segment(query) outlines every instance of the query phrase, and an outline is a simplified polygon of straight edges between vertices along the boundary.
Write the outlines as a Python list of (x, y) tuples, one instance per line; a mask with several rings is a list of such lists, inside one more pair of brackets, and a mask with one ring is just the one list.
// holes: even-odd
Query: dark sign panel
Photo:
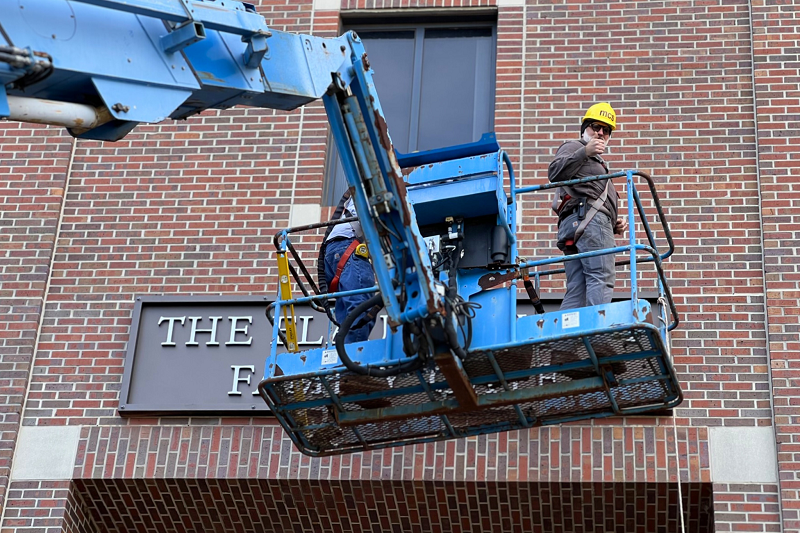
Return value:
[[(264, 297), (201, 297), (142, 296), (137, 298), (127, 352), (119, 410), (120, 415), (239, 414), (269, 414), (266, 404), (257, 393), (257, 385), (263, 377), (265, 364), (271, 345), (272, 327), (264, 314), (271, 300)], [(300, 349), (332, 347), (331, 340), (337, 331), (325, 315), (304, 306), (295, 306)], [(380, 338), (389, 332), (385, 316), (380, 316), (370, 338)], [(519, 315), (534, 313), (528, 302), (519, 304)], [(559, 300), (545, 301), (546, 311), (557, 310)], [(281, 343), (277, 350), (285, 351)]]
[[(265, 312), (271, 300), (261, 297), (143, 297), (137, 298), (128, 348), (119, 410), (120, 414), (238, 413), (269, 412), (257, 391), (258, 382), (263, 378), (264, 365), (271, 346), (272, 329)], [(300, 349), (324, 346), (330, 336), (329, 323), (326, 317), (308, 307), (296, 306)], [(373, 334), (380, 335), (380, 325)]]

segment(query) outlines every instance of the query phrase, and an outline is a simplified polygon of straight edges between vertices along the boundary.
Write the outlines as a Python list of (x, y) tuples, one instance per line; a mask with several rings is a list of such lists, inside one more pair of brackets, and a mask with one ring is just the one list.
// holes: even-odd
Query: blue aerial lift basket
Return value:
[[(421, 367), (389, 377), (362, 376), (345, 368), (335, 347), (314, 349), (298, 353), (277, 353), (280, 320), (274, 322), (274, 341), (259, 390), (298, 448), (306, 454), (318, 456), (434, 441), (585, 419), (668, 409), (680, 403), (683, 397), (671, 362), (668, 333), (678, 325), (677, 314), (661, 264), (673, 251), (672, 240), (651, 178), (635, 170), (571, 181), (566, 185), (606, 178), (626, 180), (628, 216), (632, 222), (638, 212), (647, 244), (637, 243), (636, 224), (630, 223), (629, 244), (604, 251), (525, 262), (516, 259), (516, 200), (519, 195), (553, 188), (552, 184), (515, 190), (513, 172), (506, 153), (501, 150), (433, 163), (429, 162), (441, 154), (414, 154), (418, 166), (406, 175), (407, 192), (422, 236), (439, 236), (440, 247), (454, 246), (457, 239), (465, 243), (457, 270), (458, 294), (473, 305), (469, 332), (460, 331), (460, 338), (469, 346), (460, 356), (447, 349), (430, 355)], [(604, 253), (626, 253), (628, 258), (616, 263), (629, 264), (631, 299), (597, 306), (517, 317), (517, 279), (530, 277), (538, 283), (541, 277), (564, 272), (556, 263)], [(384, 338), (346, 345), (349, 358), (365, 368), (383, 369), (407, 363), (401, 328)], [(670, 250), (659, 255), (633, 177), (642, 177), (648, 185)], [(650, 280), (658, 292), (658, 306), (638, 297), (637, 264), (650, 262), (656, 266)], [(324, 299), (305, 290), (305, 298), (276, 300), (269, 312), (270, 316), (294, 303), (320, 304)], [(325, 223), (283, 231), (276, 239), (278, 250), (298, 257), (290, 241), (291, 233), (317, 228)], [(549, 265), (556, 265), (553, 270), (535, 270)]]

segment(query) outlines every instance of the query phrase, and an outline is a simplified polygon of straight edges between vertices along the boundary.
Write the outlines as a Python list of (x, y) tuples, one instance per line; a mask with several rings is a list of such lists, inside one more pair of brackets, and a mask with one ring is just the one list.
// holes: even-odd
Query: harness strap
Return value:
[(337, 292), (340, 277), (345, 267), (346, 263), (359, 245), (358, 240), (354, 239), (350, 244), (342, 256), (337, 264), (336, 272), (334, 277), (331, 281), (329, 289), (330, 292)]
[(556, 215), (560, 215), (560, 213), (567, 201), (573, 197), (569, 194), (565, 192), (565, 195), (562, 197), (560, 193), (562, 188), (567, 190), (567, 187), (559, 187), (556, 191), (551, 207)]
[(525, 277), (523, 281), (524, 281), (524, 286), (531, 303), (534, 307), (538, 314), (544, 314), (545, 310), (541, 301), (535, 289), (533, 284), (529, 278)]
[(590, 209), (581, 223), (576, 230), (573, 243), (578, 241), (584, 232), (589, 223), (599, 211), (601, 206), (605, 203), (608, 194), (610, 183), (610, 179), (606, 181), (606, 186), (601, 196), (599, 197), (591, 204)]

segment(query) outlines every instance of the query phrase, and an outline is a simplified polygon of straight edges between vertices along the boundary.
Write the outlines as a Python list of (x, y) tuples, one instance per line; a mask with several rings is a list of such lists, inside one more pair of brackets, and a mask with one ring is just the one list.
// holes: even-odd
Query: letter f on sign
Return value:
[(242, 369), (247, 369), (251, 373), (255, 373), (255, 367), (252, 365), (231, 365), (234, 374), (233, 377), (232, 389), (228, 391), (228, 395), (241, 395), (241, 393), (238, 389), (238, 385), (240, 382), (244, 382), (248, 385), (250, 385), (250, 373), (245, 377), (241, 377), (240, 373)]

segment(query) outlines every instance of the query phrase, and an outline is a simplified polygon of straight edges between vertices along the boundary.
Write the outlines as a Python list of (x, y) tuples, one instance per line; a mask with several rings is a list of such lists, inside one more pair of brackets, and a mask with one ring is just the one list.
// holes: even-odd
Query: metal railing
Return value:
[[(657, 271), (659, 299), (663, 299), (669, 309), (670, 321), (666, 327), (666, 331), (672, 331), (679, 323), (678, 313), (661, 262), (671, 256), (675, 250), (674, 243), (654, 182), (648, 174), (638, 170), (627, 170), (610, 174), (583, 178), (516, 189), (512, 180), (511, 192), (515, 205), (517, 196), (528, 193), (548, 190), (564, 186), (572, 186), (607, 179), (626, 178), (627, 188), (627, 206), (629, 226), (629, 243), (624, 246), (524, 262), (518, 266), (521, 270), (603, 255), (628, 252), (630, 258), (614, 262), (616, 266), (630, 265), (630, 279), (631, 301), (638, 299), (637, 263), (653, 262)], [(669, 249), (662, 254), (658, 253), (654, 235), (646, 216), (640, 195), (633, 181), (634, 176), (642, 177), (647, 182)], [(634, 219), (634, 205), (647, 238), (647, 244), (637, 243)], [(536, 277), (537, 286), (541, 277), (564, 273), (564, 268), (532, 272), (531, 275)], [(641, 251), (649, 254), (642, 256), (636, 253)], [(666, 321), (666, 317), (662, 316), (662, 320)]]

